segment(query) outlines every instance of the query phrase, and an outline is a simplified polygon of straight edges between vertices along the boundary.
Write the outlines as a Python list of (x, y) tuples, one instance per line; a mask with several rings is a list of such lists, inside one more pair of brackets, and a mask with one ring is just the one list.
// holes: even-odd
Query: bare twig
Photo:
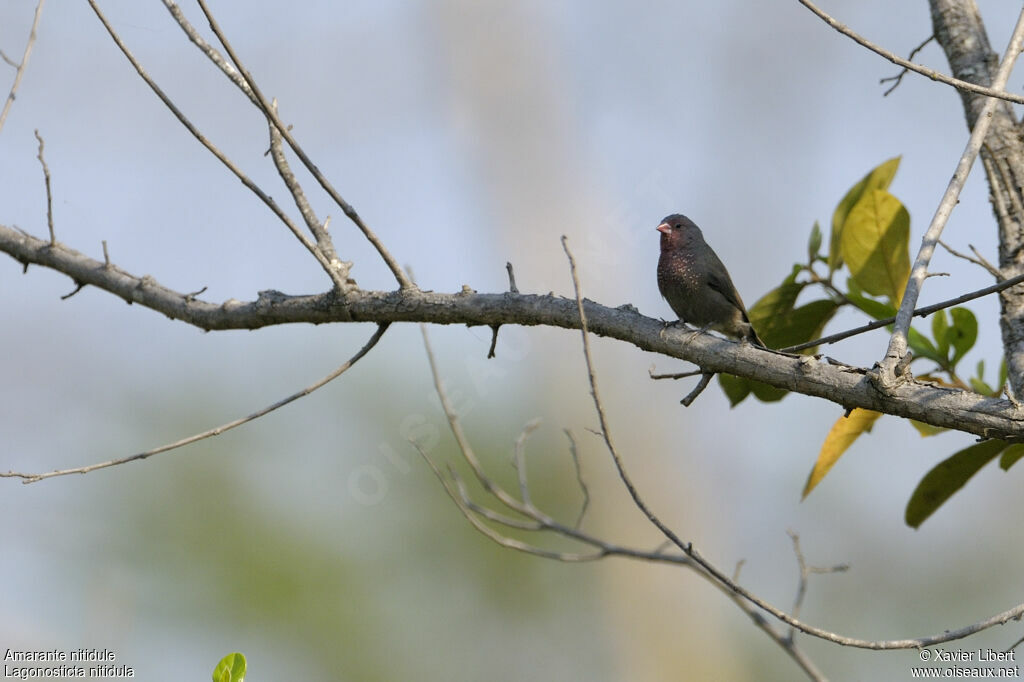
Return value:
[(1, 48), (0, 50), (0, 58), (9, 65), (17, 69), (20, 65), (9, 57)]
[(530, 496), (528, 484), (527, 470), (524, 450), (525, 450), (525, 440), (540, 426), (541, 420), (538, 418), (532, 420), (526, 424), (514, 444), (514, 449), (513, 464), (517, 471), (520, 491), (520, 498), (523, 503), (529, 507), (533, 506)]
[(213, 437), (261, 417), (315, 391), (344, 373), (363, 357), (375, 346), (389, 326), (389, 323), (382, 323), (366, 344), (346, 362), (323, 378), (293, 394), (251, 414), (189, 437), (123, 458), (106, 461), (86, 466), (41, 473), (0, 472), (0, 477), (21, 478), (23, 483), (33, 483), (44, 479), (72, 474), (81, 474), (138, 460), (142, 460), (154, 455), (179, 448), (206, 438)]
[[(885, 77), (881, 78), (879, 82), (882, 84), (890, 81), (894, 81), (893, 85), (888, 88), (882, 95), (887, 96), (895, 90), (900, 84), (905, 74), (909, 72), (909, 68), (903, 67), (899, 73), (895, 76)], [(908, 61), (913, 60), (914, 56), (926, 46), (935, 39), (934, 33), (911, 51), (907, 58)]]
[[(972, 292), (934, 304), (915, 309), (912, 314), (916, 317), (924, 317), (941, 310), (1003, 290), (1024, 282), (1024, 273)], [(869, 323), (865, 325), (814, 340), (781, 349), (783, 351), (794, 352), (820, 345), (829, 344), (892, 324), (896, 321), (897, 317), (889, 317)]]
[(38, 143), (38, 151), (37, 158), (41, 164), (44, 174), (47, 209), (47, 221), (51, 245), (56, 243), (54, 227), (52, 204), (51, 177), (49, 169), (44, 157), (44, 141), (37, 128), (34, 133)]
[(247, 82), (229, 61), (222, 56), (219, 51), (208, 43), (204, 39), (190, 22), (186, 18), (176, 3), (170, 0), (163, 0), (164, 5), (178, 24), (194, 44), (240, 89), (253, 104), (260, 105)]
[(1024, 105), (1024, 98), (1001, 90), (1006, 83), (993, 83), (991, 87), (986, 87), (954, 78), (907, 60), (883, 48), (864, 38), (820, 9), (809, 0), (797, 0), (804, 6), (834, 29), (852, 39), (859, 44), (897, 65), (925, 76), (931, 79), (954, 87), (960, 90), (968, 91)]
[(657, 374), (654, 373), (654, 366), (652, 365), (649, 369), (649, 377), (654, 380), (662, 380), (667, 379), (676, 380), (704, 374), (705, 372), (700, 369), (679, 373)]
[[(794, 618), (799, 618), (801, 608), (806, 594), (809, 576), (815, 573), (819, 574), (845, 572), (850, 568), (847, 564), (841, 564), (830, 567), (818, 567), (808, 565), (800, 546), (799, 536), (791, 530), (787, 532), (791, 539), (795, 556), (797, 560), (799, 569), (799, 576), (798, 587), (791, 613)], [(796, 630), (790, 627), (788, 638), (793, 641)]]
[(207, 6), (204, 0), (197, 1), (207, 19), (211, 28), (237, 69), (248, 85), (260, 108), (271, 124), (275, 126), (282, 136), (315, 179), (375, 248), (400, 285), (402, 289), (415, 288), (412, 282), (377, 236), (366, 224), (351, 205), (346, 202), (296, 141), (288, 128), (281, 120), (250, 74), (244, 66)]
[[(342, 262), (336, 252), (332, 241), (327, 230), (329, 219), (322, 224), (306, 197), (304, 190), (291, 170), (282, 146), (282, 139), (277, 129), (273, 124), (269, 124), (270, 146), (270, 153), (279, 175), (292, 196), (295, 203), (309, 230), (316, 238), (316, 247), (325, 261), (331, 265), (327, 272), (334, 284), (336, 290), (342, 294), (347, 293), (352, 287), (348, 279), (352, 262)], [(272, 109), (276, 112), (277, 103), (275, 99), (271, 104)]]
[(1002, 281), (1004, 278), (997, 268), (981, 255), (973, 245), (969, 245), (975, 256), (970, 256), (954, 249), (939, 238), (938, 243), (948, 252), (955, 257), (965, 260), (981, 267), (994, 277), (998, 281)]
[(12, 105), (16, 97), (16, 93), (21, 81), (37, 36), (37, 29), (40, 22), (41, 14), (45, 0), (40, 0), (37, 4), (29, 36), (20, 63), (14, 64), (5, 54), (3, 59), (16, 68), (15, 77), (3, 108), (0, 112), (0, 129), (2, 129)]
[(569, 441), (569, 447), (570, 453), (574, 466), (577, 482), (582, 494), (582, 500), (581, 507), (573, 527), (578, 530), (580, 528), (590, 503), (590, 497), (588, 488), (583, 480), (582, 469), (579, 457), (576, 440), (571, 430), (563, 429)]
[(139, 75), (157, 96), (187, 130), (272, 211), (277, 218), (283, 222), (302, 244), (314, 257), (329, 276), (333, 274), (333, 266), (308, 238), (283, 211), (272, 198), (261, 189), (229, 158), (196, 128), (184, 114), (151, 78), (114, 30), (94, 0), (88, 0), (90, 6), (111, 37)]
[[(878, 367), (868, 375), (881, 390), (889, 390), (902, 379), (895, 374), (896, 368), (906, 353), (908, 344), (907, 337), (914, 311), (932, 254), (981, 148), (991, 123), (993, 111), (1000, 100), (991, 97), (985, 103), (977, 119), (966, 146), (926, 233), (908, 279), (886, 353)], [(992, 82), (994, 88), (1003, 89), (1024, 43), (1024, 9), (1022, 9), (998, 70)]]

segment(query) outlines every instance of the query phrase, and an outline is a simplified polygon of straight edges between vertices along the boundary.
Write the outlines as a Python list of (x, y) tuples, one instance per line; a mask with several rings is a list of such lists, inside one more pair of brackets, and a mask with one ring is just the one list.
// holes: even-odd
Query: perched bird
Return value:
[(660, 256), (657, 269), (657, 279), (660, 292), (680, 320), (703, 329), (712, 329), (761, 347), (766, 347), (751, 325), (745, 307), (724, 265), (704, 239), (701, 231), (686, 215), (674, 214), (665, 218), (656, 228), (660, 233)]

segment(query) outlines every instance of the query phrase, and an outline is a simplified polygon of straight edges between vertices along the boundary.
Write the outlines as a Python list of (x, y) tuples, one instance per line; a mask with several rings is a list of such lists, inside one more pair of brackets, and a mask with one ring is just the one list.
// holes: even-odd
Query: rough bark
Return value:
[[(1021, 190), (1024, 177), (1024, 141), (1020, 123), (1016, 120), (1011, 103), (999, 102), (995, 110), (988, 135), (981, 155), (990, 189), (990, 196), (999, 229), (999, 266), (1003, 277), (1011, 277), (1024, 271), (1024, 195)], [(953, 75), (963, 80), (987, 86), (991, 83), (998, 66), (998, 56), (991, 48), (983, 22), (974, 0), (930, 0), (934, 34), (948, 58)], [(1016, 395), (1024, 395), (1024, 287), (1013, 287), (1000, 293), (1000, 323), (1010, 382)], [(986, 99), (983, 95), (960, 91), (968, 128), (973, 128)]]

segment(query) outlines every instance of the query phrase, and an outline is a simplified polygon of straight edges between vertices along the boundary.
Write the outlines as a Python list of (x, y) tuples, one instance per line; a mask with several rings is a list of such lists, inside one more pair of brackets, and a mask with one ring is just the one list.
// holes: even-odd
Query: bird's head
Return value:
[(672, 214), (663, 219), (656, 229), (661, 233), (660, 242), (662, 251), (680, 247), (691, 239), (700, 236), (700, 230), (689, 218), (680, 214)]

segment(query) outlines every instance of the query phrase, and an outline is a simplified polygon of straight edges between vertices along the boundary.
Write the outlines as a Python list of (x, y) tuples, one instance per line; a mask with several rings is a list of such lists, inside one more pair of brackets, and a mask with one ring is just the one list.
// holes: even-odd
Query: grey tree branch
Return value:
[[(293, 296), (274, 291), (263, 291), (255, 301), (229, 300), (216, 304), (161, 286), (152, 276), (136, 276), (115, 265), (97, 261), (58, 242), (54, 245), (0, 224), (0, 249), (24, 265), (37, 264), (65, 273), (76, 282), (99, 287), (131, 303), (136, 303), (205, 330), (254, 329), (277, 324), (344, 322), (425, 322), (438, 324), (551, 326), (579, 330), (580, 320), (573, 300), (558, 296), (503, 293), (481, 294), (467, 289), (455, 295), (411, 290), (387, 292), (356, 290), (342, 297), (332, 292)], [(846, 409), (860, 407), (991, 438), (1024, 441), (1024, 414), (1007, 400), (989, 398), (966, 391), (909, 380), (887, 393), (880, 392), (866, 379), (865, 370), (812, 356), (790, 357), (688, 330), (666, 328), (662, 321), (644, 316), (629, 307), (609, 308), (588, 300), (583, 302), (591, 332), (630, 343), (641, 349), (692, 362), (708, 372), (723, 372), (757, 380), (788, 390), (831, 400)]]
[[(915, 308), (933, 252), (948, 219), (957, 203), (961, 191), (983, 145), (999, 100), (993, 97), (986, 100), (973, 127), (967, 144), (925, 235), (911, 271), (901, 302), (887, 350), (878, 368), (868, 375), (884, 390), (888, 390), (904, 379), (896, 373), (907, 352), (908, 342), (907, 337)], [(1005, 85), (1024, 44), (1024, 9), (1022, 9), (999, 68), (992, 82), (993, 88), (1002, 89)]]

